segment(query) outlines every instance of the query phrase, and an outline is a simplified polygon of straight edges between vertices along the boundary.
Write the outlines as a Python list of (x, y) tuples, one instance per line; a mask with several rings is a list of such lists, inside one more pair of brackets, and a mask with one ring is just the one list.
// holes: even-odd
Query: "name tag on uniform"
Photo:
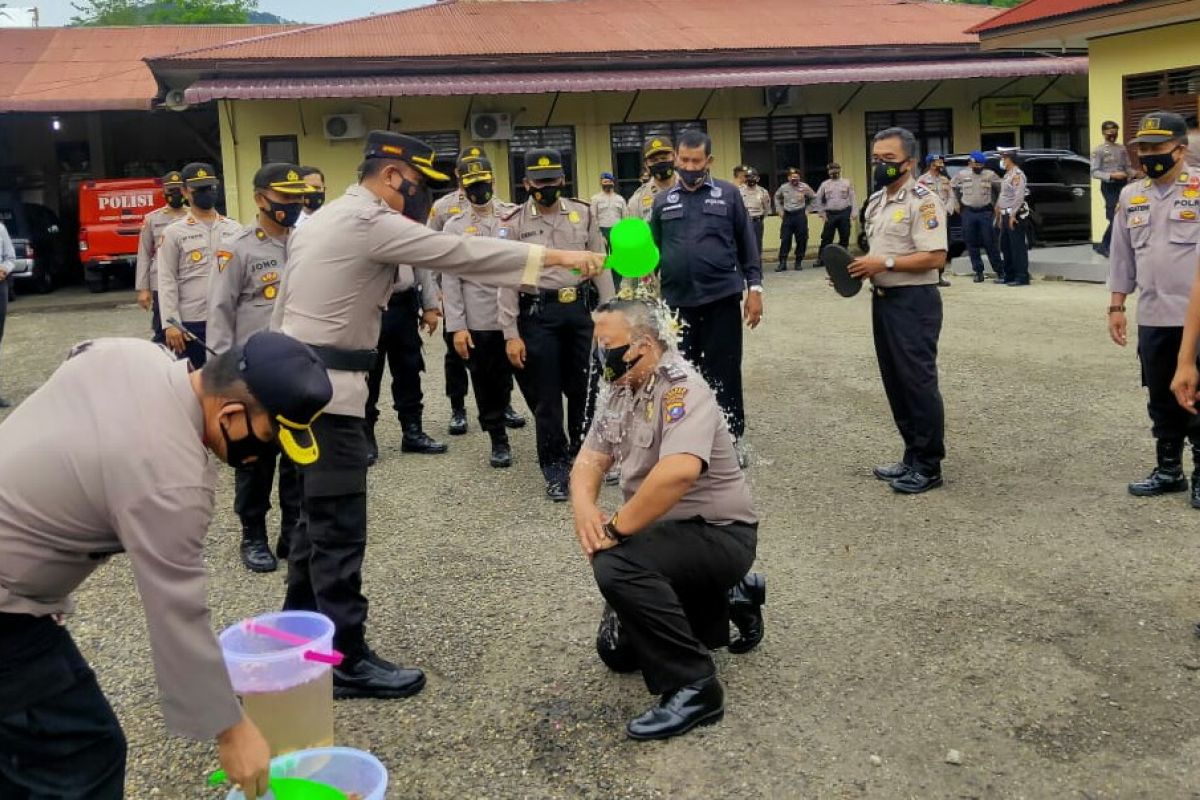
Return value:
[(523, 240), (537, 236), (539, 232), (533, 231), (525, 231), (527, 232), (522, 232), (519, 238)]
[(665, 206), (660, 215), (663, 220), (679, 219), (683, 217), (683, 207), (681, 203), (673, 206)]

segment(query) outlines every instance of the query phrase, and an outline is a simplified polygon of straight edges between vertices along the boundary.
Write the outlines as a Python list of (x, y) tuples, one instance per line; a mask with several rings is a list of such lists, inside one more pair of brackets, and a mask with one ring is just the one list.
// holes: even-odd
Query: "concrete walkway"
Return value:
[(85, 286), (71, 286), (62, 288), (47, 294), (18, 294), (10, 303), (8, 313), (12, 315), (58, 311), (76, 311), (96, 309), (115, 308), (136, 304), (136, 293), (132, 290), (114, 290), (102, 293), (90, 293)]
[[(1035, 279), (1079, 281), (1097, 283), (1106, 283), (1110, 261), (1094, 252), (1090, 244), (1040, 247), (1030, 251), (1030, 275)], [(972, 275), (969, 258), (965, 254), (952, 262), (951, 271), (958, 276), (968, 276)]]

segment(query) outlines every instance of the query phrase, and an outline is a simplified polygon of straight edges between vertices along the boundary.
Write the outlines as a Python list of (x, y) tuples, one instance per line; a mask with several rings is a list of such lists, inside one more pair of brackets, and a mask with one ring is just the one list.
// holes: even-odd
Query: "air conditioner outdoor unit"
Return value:
[(470, 130), (472, 138), (477, 141), (507, 140), (512, 138), (513, 128), (511, 115), (504, 113), (480, 113), (470, 115)]
[(338, 114), (323, 117), (323, 127), (325, 138), (329, 140), (345, 140), (362, 139), (365, 135), (365, 128), (361, 114)]
[(793, 87), (789, 86), (768, 86), (764, 88), (764, 105), (769, 109), (791, 106), (793, 100)]

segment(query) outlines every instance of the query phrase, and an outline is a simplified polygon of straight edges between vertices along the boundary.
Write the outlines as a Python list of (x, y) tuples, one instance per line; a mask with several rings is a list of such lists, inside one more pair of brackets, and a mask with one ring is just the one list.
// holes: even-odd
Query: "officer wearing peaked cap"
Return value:
[[(616, 294), (609, 275), (594, 279), (558, 272), (538, 288), (502, 290), (500, 297), (499, 322), (505, 336), (507, 353), (527, 402), (534, 410), (539, 464), (546, 482), (546, 495), (556, 502), (566, 501), (569, 464), (583, 440), (597, 378), (591, 363), (593, 325), (590, 312)], [(552, 149), (530, 149), (525, 155), (525, 187), (530, 195), (524, 204), (503, 218), (497, 237), (573, 250), (606, 250), (595, 213), (585, 202), (561, 197), (566, 178), (560, 152)], [(567, 409), (564, 432), (563, 400), (565, 396)]]
[[(813, 205), (815, 211), (824, 221), (820, 242), (820, 250), (832, 242), (836, 233), (841, 247), (848, 247), (851, 231), (851, 217), (857, 206), (857, 199), (853, 184), (842, 176), (841, 166), (836, 162), (831, 162), (826, 166), (828, 178), (819, 185)], [(823, 266), (818, 255), (817, 266)]]
[[(221, 255), (210, 278), (207, 325), (207, 343), (216, 353), (224, 352), (247, 341), (251, 335), (269, 328), (272, 311), (286, 265), (286, 244), (289, 233), (301, 216), (305, 198), (314, 193), (297, 164), (269, 163), (258, 170), (253, 179), (254, 201), (258, 212), (254, 222), (246, 226)], [(244, 566), (254, 572), (273, 572), (278, 563), (268, 544), (266, 521), (278, 461), (281, 529), (277, 551), (286, 556), (289, 534), (299, 520), (300, 492), (298, 472), (289, 458), (270, 455), (236, 469), (234, 507), (242, 527), (241, 555)]]
[(600, 177), (601, 191), (593, 195), (590, 200), (590, 204), (597, 216), (601, 232), (607, 242), (612, 227), (625, 216), (627, 205), (625, 200), (616, 190), (615, 176), (610, 172), (603, 172)]
[(1100, 182), (1100, 186), (1105, 205), (1105, 212), (1108, 223), (1100, 243), (1092, 247), (1096, 252), (1105, 256), (1109, 255), (1112, 233), (1112, 222), (1120, 194), (1134, 173), (1128, 150), (1124, 143), (1119, 142), (1119, 126), (1115, 121), (1107, 120), (1101, 124), (1101, 133), (1105, 141), (1094, 149), (1091, 155), (1091, 176)]
[(367, 601), (360, 588), (367, 529), (367, 442), (363, 421), (368, 389), (365, 377), (376, 361), (382, 309), (392, 293), (397, 264), (455, 273), (495, 286), (534, 286), (577, 268), (585, 278), (599, 273), (606, 257), (600, 252), (568, 252), (520, 242), (445, 234), (426, 228), (430, 208), (427, 181), (449, 180), (434, 168), (434, 150), (418, 138), (375, 130), (367, 136), (359, 183), (314, 215), (289, 241), (287, 264), (271, 326), (310, 344), (327, 366), (334, 391), (328, 410), (313, 424), (326, 452), (324, 459), (300, 470), (305, 514), (291, 541), (285, 608), (318, 610), (335, 623), (334, 647), (347, 657), (334, 671), (335, 697), (404, 697), (419, 691), (426, 681), (420, 670), (402, 669), (372, 653), (366, 638)]
[(186, 216), (183, 176), (179, 171), (172, 171), (162, 177), (162, 186), (166, 204), (152, 211), (144, 217), (140, 233), (136, 264), (135, 287), (138, 293), (137, 300), (142, 309), (152, 311), (153, 342), (162, 343), (164, 339), (159, 307), (157, 266), (156, 261), (157, 253), (165, 228)]
[(1025, 200), (1028, 194), (1027, 180), (1016, 159), (1018, 148), (998, 148), (1003, 176), (994, 214), (995, 222), (1000, 231), (1001, 249), (1005, 266), (1006, 286), (1027, 286), (1030, 282), (1028, 266), (1028, 241), (1027, 234), (1029, 210)]
[(214, 503), (214, 472), (210, 467), (209, 452), (235, 466), (273, 456), (279, 447), (298, 462), (313, 464), (327, 442), (313, 438), (312, 423), (334, 394), (327, 374), (311, 349), (289, 337), (262, 331), (195, 370), (153, 343), (131, 339), (101, 339), (79, 344), (46, 383), (0, 425), (0, 685), (0, 798), (123, 798), (126, 744), (117, 719), (67, 629), (54, 618), (73, 611), (71, 594), (114, 554), (125, 553), (143, 603), (165, 724), (174, 735), (218, 740), (220, 763), (248, 797), (261, 797), (267, 790), (269, 747), (234, 695), (207, 608), (204, 545)]
[(1148, 410), (1156, 443), (1157, 465), (1147, 478), (1128, 485), (1129, 492), (1137, 496), (1151, 496), (1188, 490), (1182, 459), (1185, 439), (1191, 438), (1195, 468), (1192, 475), (1192, 505), (1200, 509), (1200, 440), (1191, 424), (1191, 416), (1177, 402), (1171, 386), (1178, 364), (1186, 364), (1185, 352), (1191, 350), (1190, 363), (1195, 364), (1195, 346), (1184, 344), (1184, 329), (1200, 246), (1200, 175), (1191, 175), (1183, 161), (1188, 139), (1186, 126), (1179, 114), (1156, 112), (1144, 116), (1134, 141), (1147, 178), (1130, 183), (1121, 192), (1114, 216), (1110, 255), (1108, 327), (1111, 339), (1123, 347), (1127, 342), (1126, 297), (1138, 290), (1138, 326), (1137, 351), (1141, 366), (1142, 382), (1148, 392)]
[(1005, 269), (998, 246), (994, 215), (995, 202), (1000, 189), (1001, 179), (997, 174), (986, 166), (987, 156), (981, 151), (971, 151), (967, 169), (961, 170), (951, 179), (951, 186), (960, 207), (963, 234), (968, 254), (975, 275), (974, 282), (982, 282), (984, 277), (984, 266), (981, 250), (985, 250), (997, 283), (1005, 283)]
[[(652, 136), (645, 140), (643, 148), (643, 163), (649, 177), (628, 200), (626, 216), (640, 216), (644, 221), (650, 222), (655, 196), (674, 185), (674, 144), (669, 136)], [(638, 279), (625, 279), (621, 287), (622, 297), (656, 298), (660, 296), (660, 278), (657, 271)]]

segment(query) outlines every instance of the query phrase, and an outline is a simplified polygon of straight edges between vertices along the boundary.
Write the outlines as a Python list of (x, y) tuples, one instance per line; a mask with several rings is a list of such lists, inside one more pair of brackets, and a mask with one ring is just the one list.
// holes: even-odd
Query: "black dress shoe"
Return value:
[(424, 432), (419, 422), (403, 424), (403, 436), (401, 446), (402, 452), (428, 454), (442, 454), (447, 452), (448, 446), (444, 443), (434, 440)]
[(379, 453), (375, 433), (375, 424), (368, 421), (365, 425), (367, 444), (367, 463), (369, 467), (377, 463)]
[(699, 725), (713, 724), (723, 717), (724, 691), (719, 681), (715, 675), (706, 680), (684, 687), (662, 696), (659, 703), (628, 723), (627, 732), (629, 737), (638, 740), (648, 740), (665, 739), (683, 734)]
[(278, 567), (278, 560), (269, 547), (266, 533), (265, 529), (244, 529), (240, 550), (243, 564), (249, 570), (256, 573), (265, 573), (274, 572)]
[(513, 462), (513, 458), (510, 445), (506, 438), (502, 440), (493, 438), (489, 460), (490, 466), (494, 468), (507, 468), (511, 466)]
[(0, 409), (7, 408), (11, 408), (11, 403), (0, 396)]
[(548, 497), (555, 502), (564, 502), (570, 498), (565, 480), (556, 479), (547, 481), (545, 490)]
[(984, 275), (980, 273), (976, 273), (973, 279), (973, 283), (981, 283), (985, 281)]
[(504, 423), (507, 428), (512, 429), (518, 429), (523, 428), (526, 424), (526, 418), (514, 410), (511, 405), (505, 408), (504, 417)]
[(461, 409), (452, 409), (452, 414), (450, 422), (448, 426), (448, 434), (452, 436), (465, 435), (468, 431), (468, 423), (465, 410)]
[[(1188, 482), (1181, 469), (1171, 469), (1158, 466), (1146, 479), (1128, 484), (1128, 490), (1131, 495), (1145, 497), (1159, 496), (1165, 494), (1186, 491), (1188, 487)], [(1197, 494), (1193, 489), (1193, 506)]]
[(795, 264), (795, 268), (794, 266), (795, 271), (803, 271), (802, 260), (798, 258)]
[(1030, 280), (1013, 280), (1011, 281), (1006, 281), (1005, 285), (1010, 287), (1017, 286), (1026, 286), (1030, 285)]
[(787, 266), (785, 262), (780, 262), (777, 266), (774, 271), (778, 273), (780, 272), (784, 272), (787, 270)]
[(907, 494), (919, 494), (941, 486), (943, 482), (942, 475), (927, 475), (913, 468), (906, 475), (891, 481), (890, 486), (895, 492)]
[(949, 287), (951, 286), (950, 282), (944, 279), (945, 278), (940, 278), (937, 285), (943, 288)]
[(1007, 281), (1005, 277), (1001, 275), (996, 277), (993, 281), (994, 284), (1006, 285)]
[(344, 664), (333, 669), (333, 695), (335, 699), (368, 698), (386, 699), (407, 697), (416, 694), (425, 686), (426, 680), (424, 673), (418, 669), (400, 667), (381, 658), (371, 651), (366, 656), (349, 665)]
[(749, 573), (729, 591), (730, 601), (729, 612), (730, 620), (738, 629), (739, 635), (731, 641), (728, 647), (729, 652), (735, 654), (743, 654), (755, 648), (761, 641), (764, 635), (764, 623), (761, 609), (766, 599), (766, 576), (759, 573)]
[(893, 464), (877, 466), (872, 470), (873, 474), (877, 479), (885, 481), (891, 481), (906, 476), (910, 470), (910, 466), (901, 462)]

